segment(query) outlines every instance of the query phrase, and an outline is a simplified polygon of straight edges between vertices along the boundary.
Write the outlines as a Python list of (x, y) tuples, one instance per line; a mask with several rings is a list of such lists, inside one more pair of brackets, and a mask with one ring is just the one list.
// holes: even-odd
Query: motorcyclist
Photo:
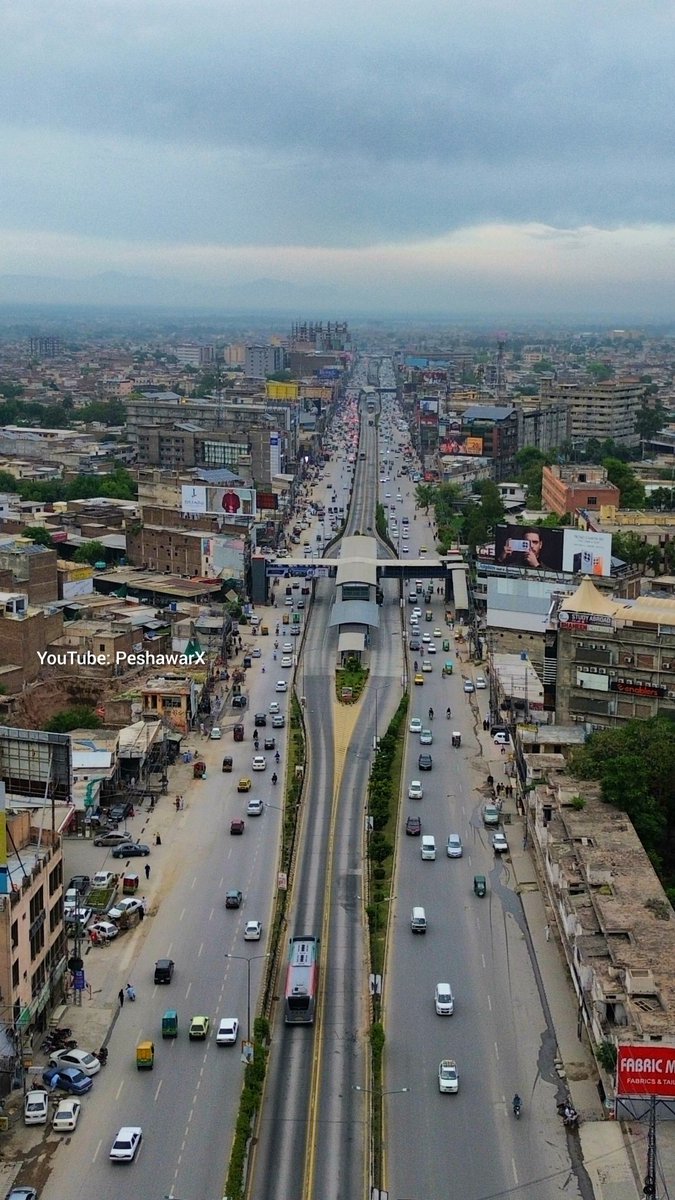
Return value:
[(450, 706), (449, 705), (446, 709), (446, 718), (450, 719), (452, 714)]
[(414, 669), (416, 673), (418, 670), (418, 661), (416, 660), (414, 660)]
[(434, 711), (432, 707), (430, 707), (429, 710), (428, 714), (430, 722), (431, 721), (433, 721), (434, 715)]
[(279, 751), (276, 751), (275, 756), (275, 761), (278, 765), (280, 762), (280, 755)]
[(278, 779), (276, 772), (275, 771), (272, 775), (271, 780), (274, 785), (277, 783)]
[(514, 1115), (519, 1116), (522, 1106), (521, 1097), (516, 1093), (513, 1098), (512, 1104)]

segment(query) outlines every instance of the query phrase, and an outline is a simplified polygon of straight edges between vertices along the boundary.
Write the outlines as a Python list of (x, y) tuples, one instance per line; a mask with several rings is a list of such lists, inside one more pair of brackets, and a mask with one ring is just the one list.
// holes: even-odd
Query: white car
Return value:
[(261, 816), (264, 810), (264, 802), (260, 799), (249, 799), (247, 806), (247, 816)]
[(419, 739), (420, 745), (429, 745), (433, 744), (433, 735), (431, 729), (423, 728), (420, 733)]
[[(417, 618), (421, 618), (422, 612), (421, 607), (415, 606), (412, 615), (416, 616)], [(414, 595), (417, 596), (417, 592), (415, 592)]]
[(290, 642), (286, 642), (281, 646), (282, 654), (293, 654), (293, 644)]
[(451, 987), (449, 983), (437, 983), (435, 990), (435, 1010), (438, 1015), (452, 1015), (454, 1011), (454, 999)]
[(251, 652), (251, 657), (254, 658), (261, 658), (261, 650), (259, 647), (255, 647)]
[(71, 1132), (75, 1130), (81, 1111), (81, 1102), (77, 1098), (69, 1097), (60, 1101), (55, 1111), (52, 1121), (52, 1127), (55, 1132)]
[(261, 939), (262, 925), (260, 921), (255, 920), (246, 922), (244, 932), (244, 940), (249, 941), (258, 941)]
[(439, 1090), (443, 1093), (458, 1093), (458, 1074), (456, 1064), (453, 1060), (442, 1060), (439, 1065), (438, 1074)]
[(284, 715), (279, 713), (275, 713), (272, 718), (272, 728), (283, 728), (285, 724), (285, 719)]
[(419, 616), (413, 612), (409, 619), (409, 624), (414, 627), (415, 626), (419, 626)]
[(125, 914), (134, 912), (142, 909), (142, 902), (132, 897), (127, 897), (119, 900), (114, 907), (109, 910), (107, 915), (113, 920), (119, 920)]
[(487, 686), (484, 676), (480, 675), (476, 677), (475, 684), (477, 690), (485, 690)]
[(89, 934), (93, 933), (105, 939), (110, 940), (115, 939), (119, 934), (119, 928), (111, 922), (102, 920), (95, 922), (89, 926), (87, 931)]
[(492, 841), (493, 849), (496, 854), (507, 853), (508, 851), (508, 842), (505, 834), (501, 831), (498, 831), (493, 834)]
[(431, 635), (427, 633), (426, 633), (422, 635), (422, 642), (427, 645), (431, 643)]
[(433, 636), (436, 638), (440, 638), (443, 636), (440, 628), (436, 627), (433, 631)]
[(447, 856), (453, 858), (458, 858), (463, 856), (463, 847), (461, 837), (457, 834), (450, 834), (447, 839)]
[(409, 727), (409, 732), (420, 734), (422, 731), (422, 720), (417, 717), (413, 717), (410, 722)]
[(279, 709), (279, 702), (272, 700), (268, 706), (268, 710), (270, 714), (278, 714), (280, 710)]
[(84, 1050), (75, 1048), (55, 1051), (49, 1055), (49, 1064), (56, 1066), (70, 1066), (81, 1070), (85, 1075), (92, 1076), (98, 1073), (101, 1068), (101, 1063), (95, 1055)]
[(265, 771), (267, 767), (267, 761), (265, 755), (255, 755), (252, 759), (252, 771)]
[(140, 1145), (142, 1140), (142, 1127), (121, 1127), (114, 1141), (109, 1154), (109, 1159), (116, 1161), (133, 1161)]
[(465, 680), (463, 685), (463, 689), (464, 693), (469, 694), (474, 693), (475, 689), (473, 682), (469, 680)]
[(409, 552), (409, 548), (407, 544), (403, 544), (401, 548), (401, 549), (403, 553), (407, 553)]
[(428, 659), (422, 659), (422, 672), (432, 672), (432, 662)]
[(276, 693), (287, 692), (288, 688), (288, 683), (284, 680), (278, 680), (275, 686)]
[(138, 912), (139, 908), (142, 908), (141, 900), (136, 900), (134, 896), (124, 896), (124, 898), (118, 901), (113, 908), (109, 908), (108, 913), (108, 917), (113, 920), (118, 920), (128, 912)]
[(503, 732), (499, 732), (494, 735), (493, 740), (493, 744), (499, 746), (505, 746), (509, 745), (509, 735)]
[(409, 787), (408, 794), (408, 799), (417, 799), (421, 800), (423, 797), (423, 788), (421, 782), (418, 780), (412, 780)]
[(291, 668), (293, 665), (293, 659), (291, 655), (284, 655), (281, 659), (280, 666), (283, 668)]
[(437, 649), (436, 645), (432, 641), (427, 647), (427, 653), (430, 654), (435, 654), (437, 653)]
[(39, 1089), (34, 1089), (27, 1092), (24, 1099), (24, 1123), (27, 1125), (42, 1124), (46, 1124), (48, 1116), (48, 1110), (49, 1104), (47, 1091)]
[(222, 736), (221, 727), (215, 726), (211, 729), (210, 736), (210, 740), (220, 740)]
[(216, 1036), (216, 1043), (222, 1045), (236, 1044), (238, 1037), (239, 1022), (237, 1018), (224, 1018), (220, 1020)]

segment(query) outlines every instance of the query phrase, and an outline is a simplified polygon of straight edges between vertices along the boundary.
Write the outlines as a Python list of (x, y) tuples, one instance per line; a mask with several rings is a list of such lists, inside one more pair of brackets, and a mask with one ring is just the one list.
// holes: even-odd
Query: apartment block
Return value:
[(546, 403), (536, 400), (524, 400), (517, 403), (518, 423), (518, 449), (531, 446), (543, 453), (549, 453), (555, 451), (569, 439), (571, 428), (571, 418), (570, 411), (566, 403), (553, 401)]
[(27, 684), (35, 681), (41, 673), (40, 652), (47, 650), (53, 640), (61, 634), (63, 629), (63, 614), (59, 611), (48, 613), (42, 609), (30, 606), (26, 593), (0, 591), (0, 683), (6, 696), (22, 691)]
[(540, 397), (543, 404), (557, 401), (566, 403), (570, 414), (570, 437), (572, 441), (586, 442), (590, 437), (602, 441), (610, 438), (618, 444), (631, 447), (639, 445), (639, 438), (635, 430), (637, 416), (645, 400), (646, 388), (636, 379), (613, 380), (600, 383), (560, 382), (547, 379), (542, 381)]
[(600, 466), (578, 465), (559, 466), (553, 465), (543, 467), (542, 484), (542, 507), (546, 510), (561, 515), (574, 513), (579, 509), (597, 511), (604, 505), (612, 505), (618, 507), (620, 500), (620, 490), (608, 481), (606, 469)]
[(58, 556), (56, 551), (19, 538), (13, 538), (0, 543), (0, 588), (14, 592), (25, 592), (31, 605), (45, 605), (55, 602), (58, 597), (58, 577), (57, 566)]

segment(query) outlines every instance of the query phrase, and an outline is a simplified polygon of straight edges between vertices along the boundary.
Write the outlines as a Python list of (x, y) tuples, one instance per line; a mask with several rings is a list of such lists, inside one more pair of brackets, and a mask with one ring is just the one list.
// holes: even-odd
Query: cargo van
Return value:
[(434, 836), (426, 835), (421, 838), (421, 859), (429, 861), (435, 861), (436, 857), (436, 849)]
[(426, 933), (426, 917), (424, 908), (420, 906), (416, 906), (412, 908), (411, 919), (411, 928), (413, 933), (424, 934)]

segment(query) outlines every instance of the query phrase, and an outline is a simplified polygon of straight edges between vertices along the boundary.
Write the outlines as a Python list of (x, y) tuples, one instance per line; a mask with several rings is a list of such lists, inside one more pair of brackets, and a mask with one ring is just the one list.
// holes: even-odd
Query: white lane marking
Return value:
[(154, 1097), (155, 1102), (158, 1100), (160, 1091), (162, 1086), (163, 1080), (160, 1080), (156, 1089)]
[(487, 999), (489, 1010), (489, 1011), (493, 1011), (492, 1010), (491, 998), (489, 994), (487, 995)]
[(495, 1041), (494, 1045), (495, 1047), (495, 1055), (498, 1060), (499, 1058), (499, 1052), (498, 1045)]
[(198, 952), (198, 956), (199, 958), (202, 954), (204, 948), (204, 944), (203, 941), (200, 945)]
[(101, 1149), (102, 1143), (102, 1141), (99, 1141), (97, 1145), (96, 1149), (92, 1158), (92, 1162), (95, 1162)]
[(481, 957), (483, 968), (486, 969), (486, 963), (485, 958), (483, 954), (481, 954)]
[(185, 995), (186, 1001), (189, 996), (191, 989), (192, 985), (191, 981), (188, 985), (187, 991), (186, 991)]
[(185, 915), (186, 910), (187, 909), (183, 908), (179, 916), (179, 921), (182, 921)]
[(120, 1096), (124, 1086), (124, 1080), (122, 1080), (119, 1085), (117, 1091), (116, 1095), (116, 1099), (119, 1099)]

